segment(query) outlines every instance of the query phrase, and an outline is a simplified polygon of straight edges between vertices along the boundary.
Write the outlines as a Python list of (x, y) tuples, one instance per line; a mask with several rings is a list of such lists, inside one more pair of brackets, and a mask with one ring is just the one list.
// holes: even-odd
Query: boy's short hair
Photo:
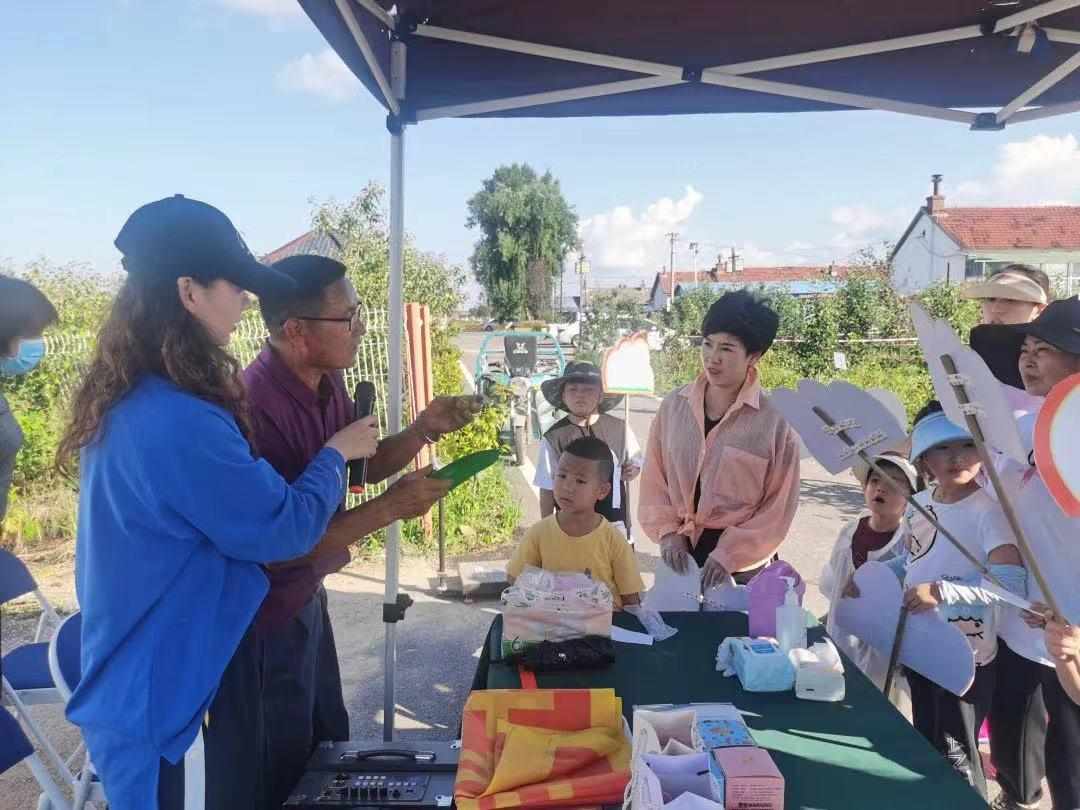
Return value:
[(913, 421), (913, 425), (919, 422), (929, 415), (943, 411), (943, 407), (939, 401), (935, 399), (931, 399), (924, 405), (916, 415)]
[(584, 436), (569, 443), (563, 451), (564, 454), (569, 454), (576, 457), (596, 462), (599, 466), (602, 481), (610, 483), (614, 474), (614, 466), (611, 449), (605, 442), (594, 436)]

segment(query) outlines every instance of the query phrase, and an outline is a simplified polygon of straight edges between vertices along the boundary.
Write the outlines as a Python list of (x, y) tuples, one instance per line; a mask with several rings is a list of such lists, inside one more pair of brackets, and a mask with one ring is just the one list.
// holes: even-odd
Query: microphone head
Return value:
[(363, 418), (371, 415), (373, 411), (375, 400), (375, 387), (373, 383), (369, 381), (360, 381), (356, 386), (354, 393), (354, 416), (357, 418)]

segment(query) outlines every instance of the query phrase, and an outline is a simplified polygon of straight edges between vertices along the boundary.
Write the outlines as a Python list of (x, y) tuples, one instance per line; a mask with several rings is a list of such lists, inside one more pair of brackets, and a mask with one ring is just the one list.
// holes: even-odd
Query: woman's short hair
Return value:
[(0, 350), (6, 349), (14, 339), (38, 336), (49, 326), (57, 322), (59, 317), (55, 307), (41, 291), (28, 281), (8, 276), (0, 275)]
[(736, 335), (749, 354), (763, 354), (771, 347), (779, 327), (779, 316), (769, 305), (766, 300), (744, 289), (726, 293), (711, 305), (702, 322), (701, 333), (703, 337), (720, 332)]

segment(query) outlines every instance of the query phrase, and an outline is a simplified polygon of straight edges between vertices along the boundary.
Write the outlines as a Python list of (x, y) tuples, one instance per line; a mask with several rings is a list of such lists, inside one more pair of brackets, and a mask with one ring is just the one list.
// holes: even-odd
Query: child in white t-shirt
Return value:
[[(973, 599), (956, 600), (954, 586), (978, 585), (982, 579), (980, 570), (926, 519), (911, 508), (907, 517), (911, 533), (904, 565), (904, 606), (912, 613), (937, 609), (944, 620), (962, 629), (971, 645), (976, 665), (975, 680), (966, 694), (958, 697), (920, 674), (907, 669), (914, 725), (985, 798), (986, 783), (978, 750), (978, 732), (989, 711), (995, 686), (994, 658), (998, 649), (994, 606)], [(948, 420), (937, 402), (932, 402), (918, 415), (912, 434), (911, 461), (921, 462), (932, 483), (914, 498), (974, 556), (1012, 590), (1024, 590), (1025, 574), (1018, 550), (1011, 540), (998, 503), (978, 486), (977, 478), (980, 468), (979, 456), (969, 433)]]

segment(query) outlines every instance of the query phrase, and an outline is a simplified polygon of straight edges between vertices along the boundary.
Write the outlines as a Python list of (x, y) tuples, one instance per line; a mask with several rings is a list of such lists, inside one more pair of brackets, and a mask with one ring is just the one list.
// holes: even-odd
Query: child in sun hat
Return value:
[[(918, 475), (913, 465), (898, 453), (883, 453), (873, 457), (874, 463), (887, 475), (888, 480), (868, 465), (859, 462), (853, 471), (863, 489), (865, 508), (861, 514), (842, 529), (822, 573), (819, 587), (834, 609), (839, 599), (849, 596), (859, 596), (852, 579), (856, 570), (869, 560), (886, 562), (904, 554), (907, 545), (908, 529), (905, 517), (907, 496), (916, 492)], [(887, 658), (837, 625), (832, 610), (828, 618), (825, 629), (837, 645), (879, 689), (883, 688), (888, 664)]]

